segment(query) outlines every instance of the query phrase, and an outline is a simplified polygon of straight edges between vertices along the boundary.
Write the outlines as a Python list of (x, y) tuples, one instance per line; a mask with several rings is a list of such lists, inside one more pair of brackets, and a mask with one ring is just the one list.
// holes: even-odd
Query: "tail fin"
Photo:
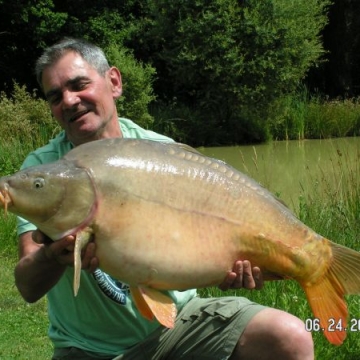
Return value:
[(318, 283), (311, 285), (303, 285), (309, 303), (315, 317), (319, 320), (320, 328), (329, 342), (335, 345), (341, 345), (346, 337), (346, 332), (348, 312), (346, 302), (345, 304), (344, 295), (351, 294), (360, 294), (360, 253), (346, 247), (330, 242), (332, 249), (333, 257), (328, 272)]

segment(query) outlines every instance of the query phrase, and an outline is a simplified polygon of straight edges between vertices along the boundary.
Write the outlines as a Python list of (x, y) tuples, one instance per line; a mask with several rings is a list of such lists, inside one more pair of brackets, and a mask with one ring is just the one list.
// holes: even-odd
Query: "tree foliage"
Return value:
[(52, 0), (41, 0), (37, 1), (29, 0), (13, 0), (0, 3), (0, 43), (2, 50), (2, 56), (0, 60), (0, 82), (1, 90), (7, 90), (11, 88), (14, 80), (21, 84), (34, 83), (32, 71), (35, 59), (45, 45), (53, 40), (64, 25), (68, 18), (68, 14), (56, 11), (54, 4)]
[(123, 87), (123, 93), (118, 102), (117, 107), (118, 111), (121, 116), (136, 120), (139, 125), (145, 128), (152, 128), (153, 122), (153, 118), (148, 112), (148, 106), (150, 102), (155, 100), (155, 96), (153, 92), (153, 82), (155, 71), (155, 69), (149, 65), (141, 63), (135, 59), (130, 51), (124, 48), (119, 48), (113, 44), (105, 49), (105, 51), (110, 63), (120, 69), (122, 77)]
[[(261, 120), (268, 112), (269, 107), (276, 98), (295, 89), (312, 65), (316, 64), (323, 53), (319, 32), (326, 23), (325, 8), (328, 3), (324, 1), (312, 0), (304, 2), (285, 0), (239, 1), (235, 0), (193, 1), (174, 0), (170, 2), (163, 0), (151, 1), (152, 7), (153, 23), (148, 34), (155, 49), (148, 55), (157, 69), (158, 75), (157, 91), (163, 101), (171, 103), (175, 101), (189, 107), (197, 114), (198, 124), (188, 120), (188, 132), (201, 137), (200, 141), (196, 137), (187, 139), (192, 143), (211, 142), (236, 142), (264, 140), (266, 133), (266, 124)], [(201, 131), (210, 135), (207, 126), (218, 132), (217, 139), (205, 138)]]

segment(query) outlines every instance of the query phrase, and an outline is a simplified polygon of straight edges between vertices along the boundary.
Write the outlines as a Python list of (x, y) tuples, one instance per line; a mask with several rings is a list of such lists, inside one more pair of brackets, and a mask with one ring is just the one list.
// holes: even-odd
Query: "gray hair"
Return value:
[(64, 38), (63, 40), (47, 48), (37, 61), (35, 67), (36, 78), (41, 88), (42, 88), (42, 75), (44, 70), (48, 67), (52, 65), (68, 52), (74, 52), (78, 54), (91, 66), (102, 76), (105, 76), (106, 71), (110, 68), (109, 64), (103, 51), (97, 46), (82, 39), (68, 38)]

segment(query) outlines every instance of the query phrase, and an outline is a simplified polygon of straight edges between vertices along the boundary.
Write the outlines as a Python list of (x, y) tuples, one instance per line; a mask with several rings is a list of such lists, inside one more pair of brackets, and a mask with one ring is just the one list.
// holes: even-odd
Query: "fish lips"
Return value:
[(5, 215), (7, 215), (7, 209), (8, 207), (11, 203), (12, 202), (6, 184), (4, 184), (2, 188), (0, 190), (0, 205), (4, 207)]

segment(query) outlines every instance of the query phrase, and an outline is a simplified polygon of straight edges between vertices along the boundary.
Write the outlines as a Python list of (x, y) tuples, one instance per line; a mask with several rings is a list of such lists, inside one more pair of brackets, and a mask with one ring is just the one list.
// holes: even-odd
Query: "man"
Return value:
[[(305, 331), (304, 323), (290, 314), (253, 303), (244, 298), (231, 297), (204, 299), (197, 298), (195, 290), (169, 292), (179, 310), (174, 329), (166, 329), (155, 321), (150, 322), (142, 317), (134, 306), (127, 286), (99, 270), (95, 242), (89, 243), (83, 254), (83, 270), (81, 276), (81, 291), (75, 299), (72, 292), (73, 264), (73, 250), (74, 236), (69, 236), (56, 242), (51, 242), (31, 224), (19, 218), (18, 230), (20, 259), (15, 270), (16, 285), (25, 300), (32, 303), (47, 294), (50, 324), (49, 335), (55, 347), (53, 359), (191, 359), (313, 359), (313, 346), (311, 334)], [(46, 50), (36, 64), (37, 79), (49, 103), (53, 115), (64, 131), (44, 147), (29, 154), (22, 167), (56, 161), (75, 146), (102, 138), (123, 137), (143, 138), (158, 141), (172, 141), (166, 137), (140, 128), (130, 120), (118, 118), (115, 101), (122, 93), (121, 75), (117, 68), (109, 66), (103, 52), (97, 47), (82, 40), (66, 39)], [(219, 288), (241, 287), (250, 288), (261, 287), (262, 281), (260, 270), (252, 267), (248, 261), (237, 261), (232, 272), (224, 275), (224, 281)]]

